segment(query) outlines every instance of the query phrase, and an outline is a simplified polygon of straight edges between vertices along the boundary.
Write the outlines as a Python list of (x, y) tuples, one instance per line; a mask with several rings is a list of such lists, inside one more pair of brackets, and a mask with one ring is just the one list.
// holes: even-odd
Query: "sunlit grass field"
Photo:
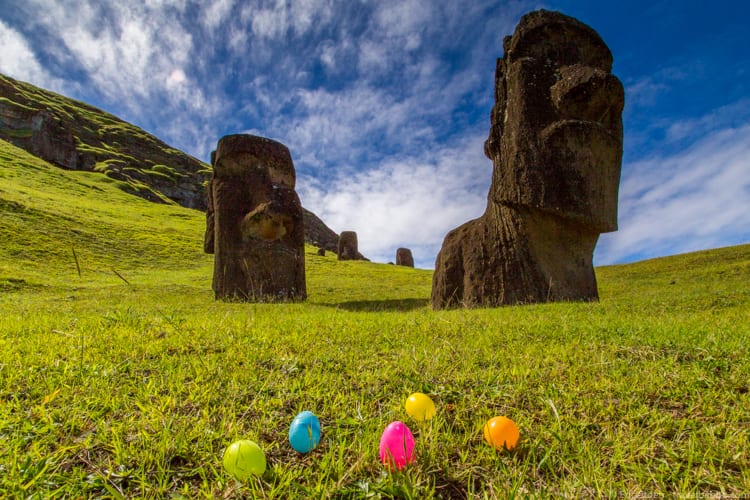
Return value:
[[(127, 194), (103, 174), (61, 171), (0, 140), (0, 498), (479, 498), (538, 497), (741, 496), (750, 492), (750, 244), (597, 270), (602, 301), (434, 312), (428, 306), (432, 272), (365, 262), (341, 262), (307, 248), (308, 301), (300, 304), (247, 304), (215, 302), (211, 290), (212, 256), (202, 253), (204, 214), (179, 207), (153, 204)], [(402, 419), (415, 434), (417, 461), (403, 472), (388, 473), (378, 460), (378, 441), (386, 424)], [(262, 446), (269, 464), (264, 475), (240, 484), (222, 469), (223, 450), (237, 439), (252, 439)], [(324, 437), (310, 454), (297, 454), (286, 441), (293, 416), (309, 409), (319, 417)], [(507, 415), (519, 425), (522, 439), (513, 451), (497, 452), (482, 441), (482, 425), (494, 415)], [(438, 414), (425, 424), (412, 421), (403, 410), (406, 397), (416, 390), (432, 396)]]

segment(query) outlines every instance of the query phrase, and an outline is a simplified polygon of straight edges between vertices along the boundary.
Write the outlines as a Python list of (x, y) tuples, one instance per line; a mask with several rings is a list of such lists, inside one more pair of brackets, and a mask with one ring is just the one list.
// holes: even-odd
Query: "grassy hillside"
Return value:
[(0, 137), (66, 169), (95, 171), (121, 181), (117, 185), (125, 191), (150, 200), (196, 208), (205, 208), (204, 184), (210, 176), (211, 171), (208, 165), (166, 144), (151, 134), (104, 111), (87, 104), (0, 74)]
[[(364, 262), (342, 262), (307, 251), (308, 301), (302, 304), (237, 304), (214, 302), (210, 287), (212, 257), (202, 253), (203, 213), (174, 206), (153, 204), (124, 193), (112, 179), (92, 173), (59, 170), (0, 140), (0, 497), (297, 498), (503, 498), (514, 496), (740, 495), (750, 490), (750, 343), (750, 245), (597, 269), (602, 301), (596, 304), (554, 304), (481, 310), (430, 312), (428, 309), (431, 272)], [(403, 473), (387, 474), (376, 458), (380, 433), (393, 420), (404, 420), (416, 435), (417, 462)], [(222, 470), (221, 455), (232, 440), (253, 439), (263, 447), (270, 466), (263, 476), (240, 484)], [(324, 431), (321, 445), (307, 456), (295, 453), (285, 439), (292, 417), (304, 409), (318, 414)], [(519, 424), (522, 440), (513, 452), (497, 452), (482, 442), (482, 425), (493, 415), (507, 415)], [(415, 423), (404, 412), (404, 399), (415, 390), (431, 395), (438, 414), (426, 424)]]

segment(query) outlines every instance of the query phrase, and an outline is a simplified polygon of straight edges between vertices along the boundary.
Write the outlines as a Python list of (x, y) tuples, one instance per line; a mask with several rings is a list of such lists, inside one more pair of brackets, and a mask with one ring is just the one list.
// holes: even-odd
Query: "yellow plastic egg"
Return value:
[(411, 417), (417, 421), (423, 421), (431, 419), (435, 415), (436, 409), (434, 404), (430, 397), (422, 393), (416, 392), (409, 396), (405, 404), (406, 413)]

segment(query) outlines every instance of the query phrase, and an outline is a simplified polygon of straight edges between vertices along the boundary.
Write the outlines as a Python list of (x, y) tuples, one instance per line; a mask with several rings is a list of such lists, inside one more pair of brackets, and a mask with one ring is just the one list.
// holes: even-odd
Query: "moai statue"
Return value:
[(513, 35), (503, 40), (504, 56), (497, 61), (495, 77), (495, 102), (491, 114), (491, 126), (484, 153), (493, 161), (493, 175), (485, 213), (448, 233), (436, 261), (431, 298), (432, 307), (436, 309), (451, 307), (490, 307), (508, 304), (569, 300), (597, 301), (598, 293), (592, 261), (593, 252), (600, 233), (617, 230), (617, 204), (622, 152), (622, 114), (624, 95), (622, 84), (611, 72), (612, 58), (610, 50), (592, 28), (561, 13), (539, 10), (523, 16)]
[(217, 299), (252, 301), (277, 301), (302, 300), (306, 298), (303, 213), (295, 187), (296, 175), (289, 149), (282, 144), (265, 138), (242, 134), (222, 137), (211, 159), (214, 170), (208, 191), (207, 229), (205, 239), (205, 252), (215, 254), (213, 281), (213, 289)]
[(414, 262), (411, 250), (407, 248), (398, 248), (396, 254), (396, 265), (411, 267), (414, 268)]
[(353, 231), (344, 231), (340, 233), (338, 245), (338, 260), (357, 260), (359, 255), (358, 248), (357, 234)]

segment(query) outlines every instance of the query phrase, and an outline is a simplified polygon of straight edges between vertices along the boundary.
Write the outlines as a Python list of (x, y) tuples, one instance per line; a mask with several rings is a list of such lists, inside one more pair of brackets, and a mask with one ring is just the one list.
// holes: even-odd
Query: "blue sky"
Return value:
[(298, 174), (297, 190), (304, 204), (336, 231), (356, 230), (362, 252), (376, 262), (394, 261), (396, 247), (411, 247), (418, 267), (431, 268), (446, 232), (484, 212), (492, 167), (481, 151), (489, 126), (495, 59), (502, 56), (502, 38), (511, 34), (521, 15), (537, 8), (557, 9), (594, 27), (610, 47), (615, 59), (613, 71), (626, 87), (624, 156), (619, 203), (619, 231), (601, 235), (594, 262), (601, 265), (750, 242), (750, 3), (742, 1), (677, 1), (323, 0), (143, 0), (0, 0), (0, 72), (93, 104), (143, 128), (176, 147), (206, 161), (221, 135), (247, 132), (279, 140), (290, 148)]

